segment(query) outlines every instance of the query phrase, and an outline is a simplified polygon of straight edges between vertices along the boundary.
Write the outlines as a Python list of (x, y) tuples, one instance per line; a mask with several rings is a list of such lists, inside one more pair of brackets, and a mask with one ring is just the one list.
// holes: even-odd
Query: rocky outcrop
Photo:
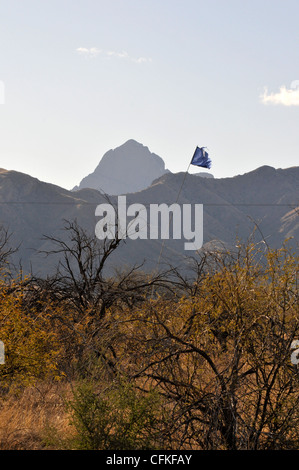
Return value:
[(87, 188), (96, 189), (108, 195), (117, 195), (136, 192), (146, 188), (157, 178), (169, 171), (165, 169), (164, 159), (149, 151), (148, 147), (142, 145), (134, 140), (130, 140), (114, 150), (109, 150), (102, 158), (94, 172), (83, 178), (79, 185), (72, 190)]

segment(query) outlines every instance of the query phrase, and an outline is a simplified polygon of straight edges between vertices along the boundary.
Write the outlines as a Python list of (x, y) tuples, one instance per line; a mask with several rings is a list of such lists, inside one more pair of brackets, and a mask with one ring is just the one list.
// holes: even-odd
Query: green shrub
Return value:
[(95, 391), (95, 385), (89, 382), (83, 382), (75, 389), (73, 399), (68, 402), (68, 408), (71, 414), (71, 423), (75, 428), (76, 434), (71, 445), (72, 448), (90, 450), (127, 450), (152, 449), (157, 448), (159, 435), (158, 423), (159, 403), (157, 395), (151, 391), (145, 394), (138, 393), (130, 383), (121, 382), (99, 392)]

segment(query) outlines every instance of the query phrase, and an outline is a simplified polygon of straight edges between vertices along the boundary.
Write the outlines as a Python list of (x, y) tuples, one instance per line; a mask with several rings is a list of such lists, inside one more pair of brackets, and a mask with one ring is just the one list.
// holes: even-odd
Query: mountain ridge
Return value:
[[(139, 191), (126, 194), (127, 205), (135, 203), (144, 204), (146, 208), (151, 204), (173, 204), (176, 200), (184, 177), (185, 182), (180, 195), (179, 204), (203, 204), (204, 212), (204, 246), (219, 243), (233, 245), (237, 236), (245, 241), (257, 224), (259, 228), (258, 236), (264, 238), (270, 246), (279, 247), (287, 237), (292, 237), (295, 246), (299, 239), (299, 167), (280, 169), (263, 166), (245, 174), (227, 178), (200, 178), (196, 175), (181, 173), (166, 173), (154, 180), (150, 186)], [(98, 218), (94, 215), (97, 204), (107, 203), (107, 196), (93, 188), (84, 188), (77, 191), (70, 191), (53, 184), (43, 182), (29, 175), (12, 170), (2, 170), (0, 174), (0, 223), (12, 233), (11, 244), (20, 247), (16, 262), (21, 261), (25, 272), (30, 272), (31, 268), (37, 273), (48, 274), (55, 266), (55, 262), (51, 265), (49, 258), (42, 258), (37, 252), (50, 249), (49, 241), (43, 240), (43, 235), (62, 237), (64, 233), (62, 229), (66, 220), (76, 220), (85, 229), (93, 235)], [(147, 269), (154, 269), (161, 249), (161, 240), (127, 240), (112, 259), (115, 266), (146, 262)], [(183, 240), (166, 240), (163, 261), (178, 262), (188, 255), (183, 248)], [(111, 203), (117, 206), (117, 196), (109, 196)]]

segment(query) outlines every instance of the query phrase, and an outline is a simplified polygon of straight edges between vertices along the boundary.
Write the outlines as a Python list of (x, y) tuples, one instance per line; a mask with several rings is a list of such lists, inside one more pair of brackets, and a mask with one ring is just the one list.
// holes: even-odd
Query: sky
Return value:
[[(212, 162), (211, 173), (217, 178), (230, 177), (248, 172), (263, 165), (284, 168), (299, 165), (299, 27), (299, 0), (49, 0), (0, 0), (0, 167), (25, 173), (47, 182), (71, 189), (95, 168), (104, 154), (131, 139), (138, 141), (163, 158), (168, 169), (173, 172), (186, 171), (196, 146), (206, 146)], [(198, 172), (198, 167), (190, 167), (189, 173)]]

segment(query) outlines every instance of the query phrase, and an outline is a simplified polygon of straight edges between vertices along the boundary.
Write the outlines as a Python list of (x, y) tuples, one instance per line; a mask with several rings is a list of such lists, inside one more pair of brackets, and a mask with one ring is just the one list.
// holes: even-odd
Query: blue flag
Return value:
[(192, 158), (191, 163), (193, 165), (211, 169), (211, 161), (209, 157), (208, 159), (208, 154), (204, 149), (204, 147), (201, 148), (197, 147)]

